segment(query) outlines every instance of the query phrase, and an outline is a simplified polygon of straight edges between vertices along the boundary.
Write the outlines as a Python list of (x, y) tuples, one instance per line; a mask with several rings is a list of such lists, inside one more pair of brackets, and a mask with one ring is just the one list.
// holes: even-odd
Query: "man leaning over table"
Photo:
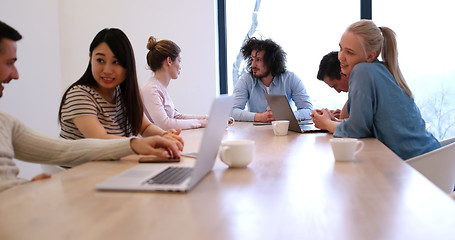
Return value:
[[(293, 100), (298, 110), (293, 112), (298, 120), (311, 119), (310, 115), (312, 111), (312, 105), (303, 83), (295, 73), (286, 70), (286, 54), (280, 46), (270, 39), (263, 40), (259, 40), (253, 37), (248, 39), (241, 48), (242, 56), (248, 61), (248, 72), (243, 75), (236, 84), (233, 92), (235, 99), (231, 115), (235, 120), (242, 121), (269, 122), (276, 120), (268, 106), (264, 94), (285, 94), (289, 101)], [(248, 105), (248, 110), (244, 110), (247, 103)]]
[[(115, 159), (135, 153), (140, 154), (151, 154), (171, 158), (180, 156), (177, 144), (160, 136), (156, 136), (145, 138), (130, 138), (107, 140), (84, 139), (82, 140), (68, 140), (53, 138), (39, 134), (28, 128), (17, 119), (7, 114), (0, 112), (0, 192), (20, 184), (26, 183), (29, 181), (17, 177), (19, 170), (13, 161), (13, 158), (36, 163), (57, 164), (67, 166), (74, 166), (92, 160)], [(4, 88), (4, 84), (8, 84), (12, 80), (19, 79), (19, 74), (14, 64), (17, 60), (16, 51), (17, 47), (16, 42), (23, 38), (17, 31), (0, 20), (0, 97), (2, 97)], [(49, 178), (50, 174), (40, 174), (32, 179), (32, 181), (36, 180)]]
[[(338, 58), (338, 51), (332, 51), (324, 56), (320, 62), (319, 69), (317, 75), (317, 79), (318, 79), (324, 82), (330, 87), (337, 91), (338, 93), (343, 92), (348, 92), (349, 88), (349, 79), (347, 75), (342, 73), (341, 70), (340, 62)], [(346, 108), (346, 102), (342, 109), (330, 110), (335, 119), (333, 120), (341, 120), (349, 117)]]

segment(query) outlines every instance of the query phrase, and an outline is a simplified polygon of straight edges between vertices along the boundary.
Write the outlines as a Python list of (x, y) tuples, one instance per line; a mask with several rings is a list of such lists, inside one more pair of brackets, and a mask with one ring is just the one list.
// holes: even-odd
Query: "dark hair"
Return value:
[(181, 51), (180, 47), (175, 43), (169, 40), (163, 40), (157, 41), (155, 37), (150, 36), (146, 47), (149, 51), (146, 57), (147, 63), (150, 68), (154, 72), (162, 67), (163, 61), (169, 56), (173, 62), (178, 57)]
[[(120, 63), (126, 70), (126, 79), (120, 85), (121, 95), (124, 105), (124, 111), (126, 114), (126, 125), (122, 126), (126, 134), (130, 128), (133, 135), (137, 135), (140, 133), (143, 117), (143, 105), (138, 86), (137, 79), (135, 59), (133, 49), (130, 42), (125, 34), (120, 29), (112, 28), (106, 28), (99, 32), (95, 37), (90, 45), (89, 50), (91, 54), (95, 48), (100, 44), (104, 42), (107, 44)], [(59, 116), (59, 122), (62, 123), (61, 114), (62, 116), (62, 107), (67, 94), (72, 87), (79, 85), (91, 87), (96, 87), (97, 83), (93, 76), (91, 68), (91, 63), (90, 60), (88, 66), (82, 77), (70, 86), (65, 92), (60, 103)]]
[(248, 62), (248, 66), (247, 71), (252, 74), (251, 67), (251, 54), (253, 50), (259, 51), (264, 50), (265, 52), (263, 60), (268, 69), (272, 75), (272, 76), (276, 76), (285, 72), (286, 70), (286, 54), (280, 46), (270, 39), (263, 40), (259, 40), (254, 37), (248, 38), (242, 47), (241, 52), (243, 56)]
[[(20, 33), (16, 30), (10, 26), (5, 23), (1, 21), (0, 22), (0, 42), (5, 38), (9, 39), (13, 41), (18, 41), (22, 39), (22, 37)], [(0, 51), (3, 51), (1, 48)]]
[(338, 58), (338, 52), (336, 51), (332, 51), (323, 57), (320, 63), (319, 68), (317, 75), (317, 79), (322, 80), (323, 80), (324, 76), (326, 76), (332, 79), (341, 79), (340, 71), (341, 72), (340, 62)]

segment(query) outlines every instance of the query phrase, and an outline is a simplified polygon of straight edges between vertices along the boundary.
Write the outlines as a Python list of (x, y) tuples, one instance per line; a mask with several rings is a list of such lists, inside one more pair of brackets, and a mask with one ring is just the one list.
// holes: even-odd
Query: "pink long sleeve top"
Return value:
[(147, 118), (153, 123), (165, 130), (172, 129), (189, 129), (203, 127), (207, 117), (206, 115), (198, 115), (182, 114), (175, 109), (173, 102), (167, 91), (166, 87), (161, 84), (158, 79), (152, 77), (140, 89), (144, 105), (144, 111)]

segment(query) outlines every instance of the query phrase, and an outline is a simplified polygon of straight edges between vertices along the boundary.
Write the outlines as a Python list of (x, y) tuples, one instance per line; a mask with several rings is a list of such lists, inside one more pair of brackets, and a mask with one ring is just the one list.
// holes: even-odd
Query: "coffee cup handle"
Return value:
[(228, 126), (233, 126), (235, 123), (235, 119), (233, 117), (229, 117), (228, 124)]
[(364, 145), (363, 141), (358, 141), (357, 144), (356, 148), (359, 148), (355, 151), (355, 155), (356, 154), (362, 150), (364, 146)]
[(225, 156), (225, 152), (228, 151), (229, 147), (227, 146), (222, 146), (220, 152), (220, 159), (226, 164), (230, 166), (231, 166), (231, 164), (227, 159)]

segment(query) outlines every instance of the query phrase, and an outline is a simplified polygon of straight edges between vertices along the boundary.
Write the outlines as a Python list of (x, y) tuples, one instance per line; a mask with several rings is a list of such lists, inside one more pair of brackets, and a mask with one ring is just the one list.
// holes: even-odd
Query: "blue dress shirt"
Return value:
[[(242, 121), (254, 121), (254, 117), (255, 113), (261, 113), (266, 111), (268, 107), (266, 100), (264, 96), (267, 92), (265, 86), (260, 79), (253, 77), (250, 73), (246, 73), (237, 82), (233, 93), (235, 97), (233, 109), (231, 115), (235, 120)], [(312, 106), (305, 88), (301, 80), (293, 72), (287, 71), (285, 73), (275, 76), (269, 88), (269, 94), (285, 94), (289, 101), (293, 101), (298, 109), (294, 113), (298, 120), (311, 119), (310, 115), (312, 111)], [(244, 110), (247, 103), (248, 105), (248, 110)]]

